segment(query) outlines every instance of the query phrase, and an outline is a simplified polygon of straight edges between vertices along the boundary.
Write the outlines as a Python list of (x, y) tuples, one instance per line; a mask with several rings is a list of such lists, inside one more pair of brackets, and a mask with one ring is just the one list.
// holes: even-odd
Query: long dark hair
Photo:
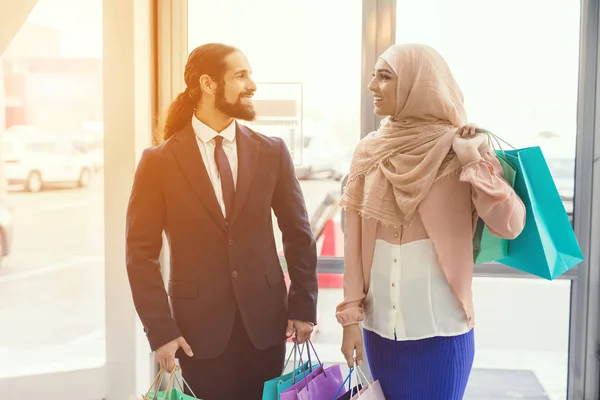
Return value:
[(201, 76), (206, 74), (214, 80), (218, 81), (222, 80), (227, 67), (225, 60), (227, 56), (239, 50), (231, 46), (219, 43), (210, 43), (198, 47), (191, 52), (186, 63), (184, 73), (184, 80), (186, 85), (186, 89), (176, 97), (169, 107), (162, 128), (159, 126), (156, 133), (156, 142), (159, 143), (168, 139), (174, 134), (182, 129), (190, 122), (195, 109), (201, 97), (202, 92), (199, 86), (199, 80)]

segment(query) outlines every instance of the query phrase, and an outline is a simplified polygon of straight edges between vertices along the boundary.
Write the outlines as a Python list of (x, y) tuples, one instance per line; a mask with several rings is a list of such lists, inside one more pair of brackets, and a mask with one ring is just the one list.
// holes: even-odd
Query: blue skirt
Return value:
[(464, 395), (474, 358), (474, 335), (473, 330), (459, 336), (443, 337), (434, 337), (420, 340), (400, 341), (390, 340), (382, 337), (375, 333), (364, 329), (364, 342), (366, 355), (373, 378), (380, 381), (386, 400), (462, 400)]

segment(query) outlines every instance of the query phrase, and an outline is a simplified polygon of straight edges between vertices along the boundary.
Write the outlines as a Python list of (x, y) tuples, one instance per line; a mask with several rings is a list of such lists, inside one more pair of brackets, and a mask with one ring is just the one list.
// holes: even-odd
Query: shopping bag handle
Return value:
[[(350, 391), (352, 391), (351, 378), (354, 368), (350, 368), (349, 372), (346, 378), (334, 396), (332, 400), (337, 400), (338, 397), (341, 391), (345, 386), (346, 382), (348, 382), (349, 390)], [(351, 395), (352, 397), (352, 392)]]
[(504, 157), (505, 157), (504, 150), (500, 142), (502, 142), (513, 149), (517, 149), (515, 147), (497, 135), (485, 129), (481, 128), (478, 128), (474, 131), (477, 133), (483, 133), (488, 135), (488, 144), (491, 145), (494, 150), (497, 150), (494, 145), (494, 144), (492, 140), (493, 138), (496, 144), (496, 145), (501, 152)]
[[(186, 386), (187, 388), (195, 399), (199, 399), (197, 397), (191, 388), (188, 383), (182, 375), (181, 378), (181, 382), (178, 377), (175, 373), (175, 370), (172, 375), (176, 376), (175, 377), (175, 379), (179, 385), (179, 387), (183, 390), (184, 390)], [(180, 370), (180, 366), (176, 366), (176, 370)]]
[(294, 368), (296, 368), (296, 364), (297, 346), (295, 342), (294, 345), (287, 358), (284, 364), (281, 374), (282, 375), (284, 374), (286, 369), (289, 364), (291, 357), (292, 359), (292, 354), (294, 357)]
[[(175, 374), (175, 368), (171, 373), (169, 377), (169, 379), (167, 383), (166, 389), (165, 389), (163, 398), (160, 400), (171, 400), (171, 396), (173, 381)], [(157, 398), (158, 392), (154, 392), (156, 393), (155, 398), (154, 400), (158, 400)], [(168, 397), (167, 399), (167, 395), (168, 393)]]
[[(197, 397), (185, 379), (182, 377), (183, 385), (176, 375), (176, 371), (181, 369), (177, 364), (171, 373), (165, 390), (165, 394), (162, 399), (158, 399), (158, 393), (160, 389), (160, 384), (164, 375), (165, 371), (162, 367), (154, 379), (145, 395), (143, 396), (143, 400), (149, 400), (148, 396), (150, 392), (154, 389), (154, 398), (151, 400), (170, 400), (171, 396), (171, 390), (173, 387), (173, 378), (178, 383), (180, 388), (184, 390), (184, 384), (188, 389), (193, 397), (197, 399)], [(168, 398), (166, 397), (168, 392)]]
[(149, 389), (148, 390), (144, 396), (143, 394), (143, 400), (148, 400), (148, 396), (150, 392), (154, 389), (154, 394), (155, 400), (157, 395), (158, 391), (157, 389), (160, 387), (160, 383), (164, 374), (164, 369), (163, 371), (162, 367), (150, 385)]
[(361, 389), (371, 390), (372, 392), (372, 388), (368, 378), (366, 376), (362, 370), (358, 365), (356, 362), (356, 358), (354, 364), (355, 364), (354, 368), (357, 372), (356, 376), (357, 383), (358, 385), (362, 385)]
[[(164, 373), (165, 372), (162, 367), (152, 383), (146, 394), (143, 398), (143, 400), (150, 400), (148, 396), (150, 392), (154, 389), (154, 395), (152, 400), (158, 400), (158, 394)], [(170, 390), (172, 383), (173, 376), (174, 374), (172, 373), (169, 378), (165, 392), (164, 396), (161, 400), (166, 400), (167, 394), (169, 392), (169, 400), (170, 400)]]
[[(299, 351), (299, 360), (301, 365), (304, 365), (304, 362), (302, 356), (303, 351), (305, 347), (305, 345), (303, 344)], [(297, 374), (293, 373), (293, 384), (297, 383), (296, 382), (296, 375)], [(302, 368), (304, 379), (306, 379), (306, 372), (305, 368)], [(296, 346), (299, 346), (296, 338), (293, 339), (295, 347)], [(311, 367), (311, 373), (312, 371), (312, 365)]]
[[(312, 349), (319, 364), (319, 365), (323, 365), (323, 364), (320, 359), (318, 355), (314, 346), (314, 345), (310, 339), (306, 340)], [(309, 357), (309, 361), (310, 359), (310, 351), (308, 351)]]
[(312, 349), (319, 364), (319, 365), (323, 366), (323, 374), (326, 378), (327, 376), (327, 372), (324, 367), (324, 365), (321, 361), (318, 355), (314, 346), (314, 345), (310, 339), (307, 340), (307, 341), (310, 347), (307, 349), (309, 362), (312, 366), (312, 363), (310, 355), (310, 348), (312, 348)]

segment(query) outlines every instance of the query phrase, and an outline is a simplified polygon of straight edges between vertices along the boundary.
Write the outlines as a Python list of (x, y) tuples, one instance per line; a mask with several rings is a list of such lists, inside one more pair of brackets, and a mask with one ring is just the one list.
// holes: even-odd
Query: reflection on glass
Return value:
[[(246, 54), (253, 69), (253, 78), (259, 86), (254, 100), (258, 119), (250, 124), (255, 130), (266, 135), (284, 137), (294, 160), (297, 175), (303, 190), (309, 216), (313, 222), (313, 229), (318, 239), (319, 251), (322, 256), (343, 256), (340, 233), (340, 214), (336, 206), (340, 194), (342, 177), (348, 172), (353, 149), (360, 138), (360, 118), (362, 22), (362, 2), (349, 2), (345, 0), (290, 2), (275, 0), (225, 0), (218, 2), (206, 0), (189, 0), (188, 5), (188, 52), (206, 42), (222, 42), (236, 46)], [(279, 230), (274, 228), (278, 249), (282, 249)], [(327, 206), (326, 196), (331, 193), (333, 206)], [(211, 9), (211, 18), (204, 18), (206, 9)], [(339, 18), (340, 10), (344, 10), (344, 18)]]
[(5, 256), (0, 267), (0, 361), (0, 379), (102, 366), (105, 360), (104, 265), (102, 85), (101, 1), (62, 1), (40, 0), (2, 55), (2, 76), (5, 91), (0, 92), (0, 105), (5, 106), (6, 128), (0, 127), (1, 176), (2, 190), (0, 206), (0, 242)]

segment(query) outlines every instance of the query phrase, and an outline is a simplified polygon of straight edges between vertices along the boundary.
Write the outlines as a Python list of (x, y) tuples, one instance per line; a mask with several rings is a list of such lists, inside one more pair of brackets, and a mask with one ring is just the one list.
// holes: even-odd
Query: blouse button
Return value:
[(396, 286), (394, 281), (392, 284), (392, 287), (395, 287)]
[(396, 262), (397, 262), (397, 258), (394, 258), (393, 261)]
[(399, 237), (399, 233), (396, 232), (394, 235), (395, 238), (398, 238)]

